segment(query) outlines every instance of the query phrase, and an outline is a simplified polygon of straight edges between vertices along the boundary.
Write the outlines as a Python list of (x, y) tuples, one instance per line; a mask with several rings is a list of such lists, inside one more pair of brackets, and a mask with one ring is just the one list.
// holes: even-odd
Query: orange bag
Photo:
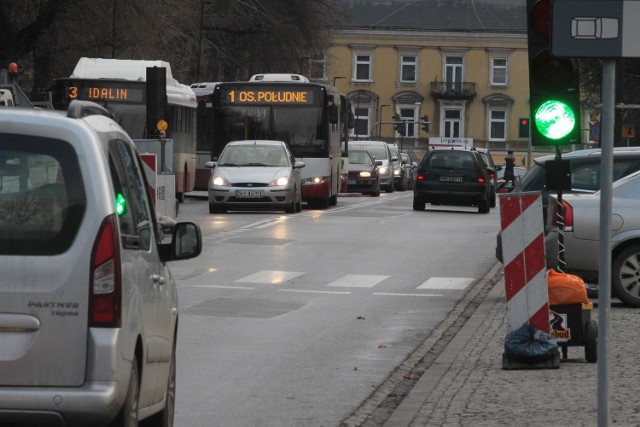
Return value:
[(585, 303), (586, 304), (590, 303), (587, 295), (587, 291), (584, 282), (582, 278), (578, 276), (559, 272), (552, 268), (547, 271), (547, 279), (549, 302), (550, 305), (575, 304)]

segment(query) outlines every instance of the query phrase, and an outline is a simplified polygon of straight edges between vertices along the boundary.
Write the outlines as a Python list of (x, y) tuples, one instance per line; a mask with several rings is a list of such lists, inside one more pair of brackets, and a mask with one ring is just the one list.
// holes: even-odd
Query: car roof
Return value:
[(235, 145), (233, 146), (242, 145), (260, 145), (277, 146), (281, 146), (286, 145), (283, 141), (275, 140), (235, 140), (237, 141), (232, 141), (227, 144), (228, 145)]
[[(586, 149), (573, 151), (561, 154), (563, 159), (586, 158), (592, 157), (596, 158), (601, 156), (602, 148), (594, 148), (590, 149)], [(613, 147), (613, 151), (614, 155), (622, 155), (626, 154), (633, 155), (640, 155), (640, 147)], [(544, 164), (546, 161), (553, 160), (557, 157), (554, 153), (549, 155), (541, 156), (534, 159), (535, 162), (539, 164)]]

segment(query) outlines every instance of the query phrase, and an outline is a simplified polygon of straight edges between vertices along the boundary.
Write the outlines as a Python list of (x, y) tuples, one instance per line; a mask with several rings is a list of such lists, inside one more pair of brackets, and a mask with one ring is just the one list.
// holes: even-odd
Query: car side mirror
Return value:
[(382, 166), (383, 162), (380, 160), (376, 160), (375, 163), (376, 166)]
[(205, 167), (210, 168), (212, 169), (216, 167), (218, 163), (217, 161), (209, 161), (205, 162)]
[(305, 167), (306, 166), (305, 162), (299, 161), (295, 161), (294, 166), (295, 169), (300, 169)]
[(172, 228), (171, 241), (167, 243), (162, 243), (159, 247), (160, 257), (162, 262), (190, 259), (200, 255), (202, 248), (202, 238), (201, 231), (198, 225), (192, 222), (179, 222)]

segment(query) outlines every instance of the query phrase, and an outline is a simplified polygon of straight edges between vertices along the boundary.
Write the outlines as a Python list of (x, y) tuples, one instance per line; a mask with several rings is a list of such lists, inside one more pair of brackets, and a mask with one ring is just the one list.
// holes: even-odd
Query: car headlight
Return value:
[(220, 176), (215, 176), (213, 179), (212, 184), (215, 186), (230, 186), (230, 183), (224, 178)]
[(386, 174), (387, 172), (387, 167), (382, 166), (380, 167), (379, 168), (379, 173), (382, 174)]
[(274, 179), (269, 185), (270, 186), (286, 186), (289, 180), (288, 176), (285, 176)]
[(362, 177), (366, 178), (371, 177), (371, 173), (368, 171), (361, 171), (359, 174), (360, 177)]
[(395, 168), (393, 172), (394, 174), (394, 175), (398, 176), (401, 175), (401, 169), (399, 168)]

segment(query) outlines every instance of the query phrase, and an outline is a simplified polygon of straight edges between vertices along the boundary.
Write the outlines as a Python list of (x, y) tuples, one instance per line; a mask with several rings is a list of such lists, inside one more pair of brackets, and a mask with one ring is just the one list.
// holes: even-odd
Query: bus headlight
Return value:
[(325, 177), (308, 177), (310, 178), (305, 178), (302, 180), (302, 184), (305, 185), (317, 184), (321, 184), (325, 182)]

